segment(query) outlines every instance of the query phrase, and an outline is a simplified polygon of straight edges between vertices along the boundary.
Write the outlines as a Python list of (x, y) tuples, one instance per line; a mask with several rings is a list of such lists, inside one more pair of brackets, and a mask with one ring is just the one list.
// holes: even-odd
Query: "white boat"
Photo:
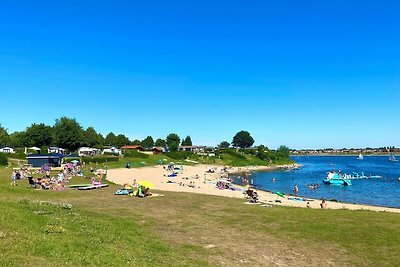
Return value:
[(362, 153), (360, 153), (357, 159), (359, 160), (363, 160), (364, 159)]
[(393, 153), (394, 152), (391, 152), (389, 157), (389, 161), (396, 162), (398, 161), (395, 157)]

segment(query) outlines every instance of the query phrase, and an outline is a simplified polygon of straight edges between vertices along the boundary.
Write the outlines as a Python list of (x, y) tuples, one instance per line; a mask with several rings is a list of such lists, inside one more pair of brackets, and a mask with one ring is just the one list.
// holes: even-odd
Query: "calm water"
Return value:
[[(400, 162), (390, 162), (387, 156), (364, 156), (364, 160), (357, 160), (357, 156), (301, 156), (292, 158), (298, 163), (304, 165), (300, 170), (268, 172), (256, 172), (249, 178), (254, 180), (254, 187), (261, 189), (273, 191), (280, 191), (286, 193), (292, 193), (292, 189), (296, 184), (299, 188), (299, 195), (304, 197), (334, 199), (345, 202), (400, 208), (400, 181), (397, 180), (400, 176)], [(372, 179), (352, 180), (352, 186), (339, 186), (327, 185), (322, 182), (329, 170), (340, 170), (344, 173), (349, 174), (353, 172), (363, 173), (366, 175), (379, 175), (385, 177), (381, 179)], [(317, 183), (321, 186), (315, 190), (308, 189), (308, 185)], [(273, 178), (277, 179), (274, 183)]]

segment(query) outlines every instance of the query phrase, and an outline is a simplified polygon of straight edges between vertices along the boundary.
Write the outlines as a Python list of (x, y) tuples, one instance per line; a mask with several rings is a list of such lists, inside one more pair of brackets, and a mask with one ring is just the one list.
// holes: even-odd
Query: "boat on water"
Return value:
[(351, 179), (346, 179), (344, 175), (339, 172), (331, 171), (332, 172), (328, 172), (327, 178), (323, 180), (324, 183), (334, 185), (338, 185), (351, 186), (352, 184), (350, 180)]
[(364, 158), (362, 154), (363, 153), (360, 153), (357, 159), (359, 160), (363, 160)]
[(393, 152), (391, 152), (389, 156), (389, 161), (393, 162), (397, 162), (398, 161), (395, 157)]

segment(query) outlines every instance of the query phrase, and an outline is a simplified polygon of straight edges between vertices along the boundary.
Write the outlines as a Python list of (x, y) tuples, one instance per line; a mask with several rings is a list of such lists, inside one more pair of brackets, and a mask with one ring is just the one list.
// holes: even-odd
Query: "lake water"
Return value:
[[(379, 206), (400, 208), (400, 181), (397, 180), (400, 176), (400, 162), (392, 162), (388, 160), (388, 156), (364, 156), (364, 160), (358, 160), (356, 156), (299, 156), (291, 158), (298, 163), (303, 165), (302, 169), (287, 171), (261, 172), (254, 172), (249, 179), (253, 179), (255, 188), (271, 191), (278, 191), (291, 194), (294, 186), (297, 185), (299, 189), (299, 195), (301, 196), (319, 199), (324, 198), (329, 200), (334, 199), (338, 201)], [(352, 186), (337, 186), (324, 184), (322, 180), (326, 178), (327, 172), (333, 170), (341, 170), (342, 173), (351, 174), (355, 172), (359, 173), (364, 172), (365, 175), (379, 175), (384, 177), (380, 179), (368, 179), (352, 180)], [(314, 190), (309, 189), (309, 185), (319, 183), (320, 185), (318, 189)]]

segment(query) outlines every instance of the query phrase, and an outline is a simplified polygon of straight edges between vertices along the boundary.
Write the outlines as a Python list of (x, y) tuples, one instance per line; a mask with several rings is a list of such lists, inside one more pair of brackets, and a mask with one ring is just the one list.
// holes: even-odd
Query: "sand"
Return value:
[[(262, 166), (252, 167), (230, 168), (226, 172), (222, 171), (223, 166), (200, 165), (190, 166), (183, 165), (183, 171), (179, 171), (178, 176), (173, 178), (166, 175), (172, 173), (161, 166), (148, 167), (125, 169), (112, 169), (108, 170), (107, 179), (112, 182), (121, 185), (133, 183), (134, 179), (138, 182), (143, 181), (147, 181), (154, 184), (154, 189), (163, 191), (184, 192), (213, 195), (227, 197), (242, 198), (244, 203), (246, 202), (242, 186), (234, 186), (241, 190), (219, 190), (215, 185), (220, 178), (233, 173), (237, 173), (245, 171), (264, 170), (271, 170), (277, 167)], [(256, 190), (259, 196), (259, 202), (272, 205), (298, 207), (307, 208), (307, 202), (309, 202), (309, 208), (321, 209), (320, 206), (321, 200), (307, 198), (307, 201), (289, 200), (295, 196), (285, 196), (285, 198), (280, 197), (273, 193), (260, 190)], [(338, 202), (327, 201), (327, 209), (369, 210), (374, 211), (400, 212), (400, 209), (373, 206)], [(286, 168), (297, 167), (297, 165), (292, 165), (288, 166), (277, 166), (280, 168)], [(206, 171), (210, 169), (216, 170), (213, 174)], [(194, 185), (194, 187), (190, 187), (187, 185)]]

